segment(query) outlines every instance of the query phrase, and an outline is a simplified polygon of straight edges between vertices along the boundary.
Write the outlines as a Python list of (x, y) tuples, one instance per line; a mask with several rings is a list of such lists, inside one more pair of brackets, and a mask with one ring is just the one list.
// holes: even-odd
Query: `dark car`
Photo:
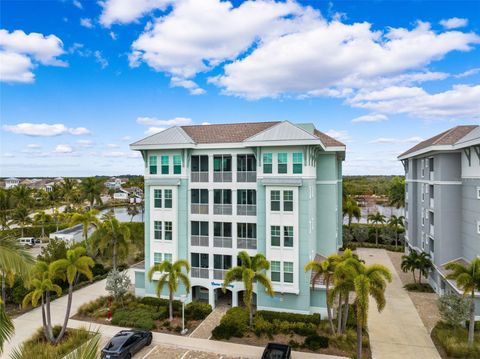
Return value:
[(113, 337), (102, 350), (102, 359), (130, 359), (133, 355), (144, 347), (150, 345), (152, 341), (152, 334), (150, 331), (130, 330), (122, 330)]
[(264, 351), (261, 359), (291, 359), (291, 347), (288, 345), (273, 343), (268, 343)]

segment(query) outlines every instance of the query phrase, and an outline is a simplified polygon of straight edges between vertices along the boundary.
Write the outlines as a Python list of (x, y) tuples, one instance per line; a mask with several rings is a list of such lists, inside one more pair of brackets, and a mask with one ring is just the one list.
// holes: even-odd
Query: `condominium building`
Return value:
[[(422, 251), (431, 254), (435, 269), (430, 273), (429, 281), (433, 288), (441, 295), (445, 293), (461, 293), (454, 281), (447, 280), (445, 265), (453, 261), (468, 263), (480, 254), (480, 126), (457, 126), (418, 144), (399, 156), (405, 168), (406, 180), (406, 242), (410, 250)], [(477, 316), (480, 320), (480, 293), (477, 297)]]
[[(145, 164), (145, 268), (137, 269), (135, 276), (136, 294), (155, 296), (155, 279), (150, 283), (146, 275), (153, 264), (168, 260), (187, 259), (191, 265), (190, 277), (191, 285), (189, 300), (205, 300), (214, 307), (220, 300), (227, 300), (233, 307), (241, 303), (244, 289), (243, 284), (236, 282), (229, 285), (225, 294), (221, 289), (225, 272), (238, 264), (237, 254), (244, 250), (251, 256), (262, 252), (270, 262), (270, 269), (267, 274), (271, 279), (276, 294), (272, 297), (267, 295), (263, 287), (254, 286), (254, 301), (258, 308), (302, 313), (325, 312), (325, 288), (321, 283), (311, 288), (311, 273), (305, 273), (303, 265), (310, 260), (335, 253), (342, 244), (342, 185), (342, 162), (345, 156), (345, 145), (319, 131), (311, 124), (294, 124), (284, 121), (173, 127), (132, 144), (130, 149), (141, 151)], [(175, 296), (186, 292), (184, 287)]]

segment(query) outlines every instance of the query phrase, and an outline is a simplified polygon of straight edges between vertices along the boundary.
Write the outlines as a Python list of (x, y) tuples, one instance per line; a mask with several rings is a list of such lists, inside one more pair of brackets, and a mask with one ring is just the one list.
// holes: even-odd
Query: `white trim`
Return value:
[(421, 183), (435, 185), (461, 185), (464, 183), (461, 181), (434, 181), (418, 179), (406, 179), (405, 183)]
[(288, 313), (305, 314), (311, 314), (310, 311), (291, 309), (281, 308), (275, 307), (257, 306), (257, 311), (262, 310), (269, 311), (284, 312)]
[(316, 181), (316, 184), (329, 185), (335, 185), (339, 183), (342, 183), (342, 180), (323, 180), (319, 181)]

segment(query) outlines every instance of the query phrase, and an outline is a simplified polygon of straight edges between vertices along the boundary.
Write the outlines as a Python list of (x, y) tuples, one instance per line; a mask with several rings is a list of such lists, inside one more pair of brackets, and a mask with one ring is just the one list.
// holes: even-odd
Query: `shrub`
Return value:
[(434, 293), (434, 291), (431, 286), (427, 283), (409, 283), (405, 285), (404, 286), (404, 287), (407, 291), (416, 292), (430, 293)]
[(152, 318), (153, 314), (154, 314), (152, 309), (138, 307), (133, 309), (131, 308), (123, 309), (119, 309), (114, 312), (111, 323), (115, 325), (130, 327), (147, 330), (152, 330), (155, 326), (154, 320)]
[[(158, 311), (158, 309), (163, 306), (168, 308), (169, 302), (167, 299), (160, 298), (154, 297), (144, 297), (139, 300), (140, 303), (151, 306), (156, 307)], [(173, 304), (173, 310), (176, 315), (180, 314), (182, 309), (182, 304), (179, 300), (174, 300), (172, 306)]]
[(328, 348), (329, 344), (329, 338), (324, 336), (320, 336), (315, 334), (316, 335), (311, 335), (306, 338), (304, 342), (304, 346), (310, 350), (315, 351), (321, 348)]
[(215, 339), (228, 339), (233, 336), (236, 337), (243, 337), (249, 327), (249, 316), (248, 311), (244, 308), (239, 307), (235, 307), (228, 310), (227, 312), (221, 320), (220, 325), (215, 328), (212, 332), (212, 337)]
[(469, 312), (470, 300), (461, 296), (453, 294), (448, 294), (443, 296), (438, 299), (437, 304), (439, 311), (441, 317), (443, 321), (450, 325), (454, 327), (460, 327), (463, 322), (467, 320), (469, 316)]
[(299, 322), (292, 326), (292, 328), (293, 332), (299, 335), (306, 336), (311, 336), (316, 334), (317, 328), (315, 324), (311, 323), (305, 323)]
[(25, 288), (23, 279), (19, 277), (16, 277), (13, 285), (11, 291), (12, 302), (19, 305), (22, 304), (23, 298), (28, 294), (29, 290)]
[(106, 285), (105, 289), (113, 296), (115, 301), (123, 303), (124, 296), (128, 293), (131, 282), (130, 278), (126, 272), (120, 272), (117, 270), (112, 269), (107, 276)]
[(263, 317), (259, 316), (255, 318), (253, 324), (253, 330), (255, 334), (259, 337), (263, 334), (267, 334), (270, 338), (274, 334), (274, 330), (275, 328), (273, 323), (266, 320)]
[(311, 323), (319, 326), (321, 319), (320, 314), (310, 314), (312, 315), (304, 314), (291, 313), (285, 312), (263, 311), (257, 311), (255, 315), (258, 316), (262, 316), (266, 320), (272, 322), (276, 319), (276, 320), (292, 322), (298, 322)]
[(85, 316), (90, 316), (95, 313), (98, 309), (107, 307), (108, 297), (104, 296), (98, 298), (97, 299), (84, 304), (80, 306), (77, 313), (80, 315)]
[(458, 358), (471, 359), (480, 358), (480, 335), (476, 332), (474, 345), (469, 348), (467, 341), (467, 330), (463, 328), (455, 328), (443, 322), (439, 322), (432, 330), (432, 337), (437, 344), (441, 346), (449, 357)]
[(155, 320), (159, 320), (166, 319), (168, 316), (168, 311), (166, 307), (160, 307), (157, 311), (152, 314), (152, 319)]
[(93, 277), (106, 275), (108, 272), (107, 268), (106, 270), (103, 264), (99, 263), (95, 263), (95, 264), (91, 269), (93, 276)]
[(290, 340), (289, 342), (289, 346), (290, 345), (292, 349), (298, 349), (301, 345), (301, 344), (294, 340)]
[(194, 301), (186, 305), (185, 310), (185, 317), (190, 320), (202, 320), (206, 318), (212, 311), (212, 307), (209, 304), (196, 301)]

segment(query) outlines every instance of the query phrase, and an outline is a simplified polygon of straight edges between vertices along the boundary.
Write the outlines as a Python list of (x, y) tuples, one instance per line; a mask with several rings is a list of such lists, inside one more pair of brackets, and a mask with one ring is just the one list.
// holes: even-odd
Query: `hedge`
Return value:
[(186, 319), (191, 320), (202, 320), (206, 318), (212, 311), (212, 307), (209, 304), (196, 301), (193, 301), (185, 306), (185, 315)]
[(137, 328), (137, 329), (152, 330), (155, 326), (154, 318), (159, 319), (158, 314), (153, 311), (153, 309), (143, 308), (128, 308), (124, 309), (117, 309), (114, 313), (112, 317), (111, 324), (119, 326)]
[(212, 332), (212, 339), (229, 339), (232, 337), (243, 337), (248, 330), (249, 326), (249, 316), (248, 312), (245, 308), (239, 307), (235, 307), (228, 310), (221, 320), (220, 325), (215, 328)]
[(316, 334), (312, 335), (311, 335), (306, 338), (303, 345), (307, 348), (313, 351), (315, 351), (322, 348), (328, 348), (329, 344), (329, 338), (324, 336), (320, 336)]
[(321, 321), (321, 317), (320, 314), (301, 314), (285, 312), (261, 311), (257, 311), (255, 315), (260, 316), (267, 321), (272, 322), (275, 320), (291, 322), (298, 322), (311, 323), (317, 325), (319, 325)]

